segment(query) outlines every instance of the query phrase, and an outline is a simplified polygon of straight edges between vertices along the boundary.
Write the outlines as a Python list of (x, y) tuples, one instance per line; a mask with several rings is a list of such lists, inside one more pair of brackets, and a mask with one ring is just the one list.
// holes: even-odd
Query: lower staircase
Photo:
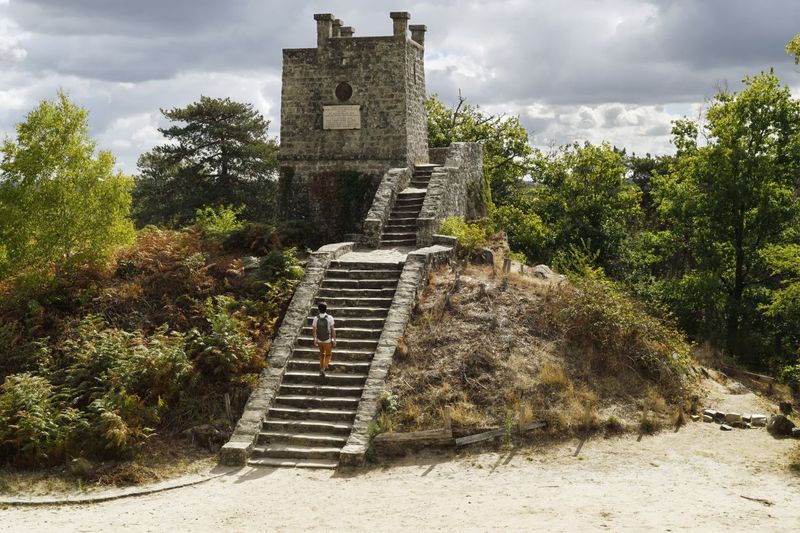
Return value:
[[(369, 370), (399, 279), (403, 264), (363, 262), (333, 261), (327, 270), (306, 323), (294, 346), (277, 395), (268, 412), (249, 462), (253, 465), (334, 468), (338, 465), (340, 452), (348, 439)], [(311, 321), (317, 313), (316, 305), (325, 301), (334, 320), (338, 340), (326, 378), (319, 374), (319, 350), (313, 344)]]
[(416, 245), (417, 219), (421, 210), (427, 192), (427, 188), (433, 171), (437, 165), (416, 165), (414, 170), (409, 187), (399, 192), (389, 218), (383, 229), (380, 243), (382, 247), (399, 247)]

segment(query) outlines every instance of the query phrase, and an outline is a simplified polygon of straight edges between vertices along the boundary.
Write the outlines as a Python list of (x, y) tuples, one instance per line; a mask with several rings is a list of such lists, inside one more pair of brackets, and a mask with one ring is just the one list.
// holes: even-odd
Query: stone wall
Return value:
[[(318, 27), (316, 48), (290, 49), (283, 50), (280, 169), (280, 218), (284, 221), (304, 221), (316, 226), (325, 225), (330, 232), (324, 236), (326, 243), (357, 230), (352, 221), (360, 223), (368, 209), (381, 178), (388, 169), (427, 162), (427, 122), (425, 114), (424, 26), (411, 26), (414, 39), (407, 36), (409, 13), (392, 12), (393, 35), (376, 37), (352, 37), (352, 27), (342, 34), (341, 23), (328, 14), (315, 15)], [(361, 125), (348, 129), (323, 129), (325, 109), (353, 111)], [(349, 91), (337, 93), (337, 87), (346, 83)], [(345, 199), (339, 194), (342, 189), (349, 192)]]
[(438, 230), (443, 220), (449, 216), (462, 216), (468, 219), (480, 218), (487, 215), (488, 203), (488, 187), (483, 172), (482, 147), (477, 143), (454, 143), (446, 149), (431, 150), (433, 157), (440, 161), (444, 158), (444, 165), (433, 172), (423, 206), (417, 221), (418, 228), (417, 237), (418, 244), (423, 246), (431, 243), (433, 236)]
[(313, 306), (313, 301), (320, 284), (331, 261), (352, 250), (354, 243), (339, 243), (324, 246), (312, 254), (306, 266), (304, 278), (296, 288), (288, 309), (267, 356), (267, 366), (262, 372), (257, 386), (250, 396), (240, 419), (229, 442), (222, 447), (220, 454), (220, 463), (233, 466), (245, 465), (258, 437), (263, 421), (280, 386), (287, 362), (291, 354), (294, 343)]
[(363, 464), (369, 444), (369, 425), (378, 413), (381, 393), (399, 341), (403, 335), (415, 307), (418, 293), (427, 281), (429, 272), (437, 266), (449, 262), (453, 253), (453, 248), (437, 245), (417, 250), (408, 254), (375, 354), (373, 358), (351, 432), (347, 442), (340, 454), (340, 466), (358, 466)]
[(388, 171), (383, 177), (374, 197), (372, 205), (364, 221), (362, 243), (368, 246), (375, 247), (379, 246), (383, 228), (389, 217), (393, 206), (397, 197), (397, 193), (407, 187), (413, 174), (409, 168), (396, 168)]

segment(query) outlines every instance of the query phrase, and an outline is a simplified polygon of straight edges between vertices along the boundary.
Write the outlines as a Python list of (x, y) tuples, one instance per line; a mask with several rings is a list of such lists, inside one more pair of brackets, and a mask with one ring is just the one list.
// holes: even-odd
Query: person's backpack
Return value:
[(330, 330), (326, 315), (320, 314), (317, 318), (316, 330), (317, 340), (321, 342), (325, 342), (330, 340)]

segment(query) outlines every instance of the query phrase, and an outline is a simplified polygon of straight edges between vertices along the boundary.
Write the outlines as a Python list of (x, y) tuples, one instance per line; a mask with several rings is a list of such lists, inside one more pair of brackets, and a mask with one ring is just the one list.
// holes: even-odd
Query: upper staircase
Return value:
[(380, 242), (381, 247), (399, 247), (416, 245), (417, 220), (425, 199), (429, 182), (433, 171), (438, 165), (416, 165), (412, 177), (409, 187), (399, 192), (389, 218), (383, 229)]

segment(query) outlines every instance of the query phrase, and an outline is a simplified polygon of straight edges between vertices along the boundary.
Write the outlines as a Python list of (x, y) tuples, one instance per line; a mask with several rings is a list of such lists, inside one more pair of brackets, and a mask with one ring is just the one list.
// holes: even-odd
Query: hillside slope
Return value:
[(551, 434), (603, 429), (613, 432), (636, 425), (649, 432), (674, 419), (680, 406), (690, 410), (697, 383), (688, 345), (678, 331), (648, 315), (640, 305), (616, 291), (611, 285), (595, 281), (570, 282), (554, 277), (546, 280), (515, 274), (493, 274), (491, 267), (470, 266), (463, 268), (443, 268), (432, 275), (392, 366), (378, 423), (378, 430), (414, 430), (441, 427), (444, 407), (451, 407), (454, 430), (504, 424), (525, 405), (531, 419), (547, 421)]

